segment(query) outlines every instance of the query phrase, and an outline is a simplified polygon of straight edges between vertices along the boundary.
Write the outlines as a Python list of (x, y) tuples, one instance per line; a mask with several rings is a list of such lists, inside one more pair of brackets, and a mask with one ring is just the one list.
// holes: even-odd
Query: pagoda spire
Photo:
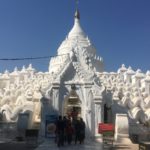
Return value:
[(75, 18), (80, 19), (80, 14), (78, 8), (75, 13)]
[(75, 0), (76, 2), (76, 7), (75, 18), (80, 19), (80, 15), (78, 7), (79, 0)]

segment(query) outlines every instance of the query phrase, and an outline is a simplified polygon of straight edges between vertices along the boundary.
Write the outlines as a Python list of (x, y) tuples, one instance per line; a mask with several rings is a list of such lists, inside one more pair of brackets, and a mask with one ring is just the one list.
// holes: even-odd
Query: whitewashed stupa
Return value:
[(123, 65), (119, 68), (117, 72), (104, 72), (103, 61), (102, 57), (96, 55), (96, 50), (88, 37), (81, 27), (80, 24), (80, 15), (78, 10), (75, 14), (73, 27), (64, 40), (58, 49), (56, 57), (51, 58), (49, 65), (49, 71), (44, 73), (42, 72), (38, 72), (33, 68), (31, 64), (27, 68), (23, 67), (21, 71), (16, 68), (10, 73), (7, 71), (0, 75), (0, 102), (1, 122), (17, 122), (19, 114), (28, 113), (30, 114), (28, 128), (42, 128), (42, 132), (44, 135), (45, 125), (45, 116), (50, 114), (67, 115), (74, 109), (77, 111), (78, 115), (82, 117), (86, 124), (86, 133), (90, 136), (98, 136), (98, 123), (105, 122), (115, 123), (116, 114), (127, 114), (129, 121), (129, 126), (131, 126), (131, 132), (133, 132), (132, 127), (133, 125), (137, 127), (139, 132), (145, 126), (146, 126), (145, 130), (149, 130), (150, 124), (150, 74), (149, 70), (145, 75), (141, 70), (134, 71), (131, 67), (127, 68)]

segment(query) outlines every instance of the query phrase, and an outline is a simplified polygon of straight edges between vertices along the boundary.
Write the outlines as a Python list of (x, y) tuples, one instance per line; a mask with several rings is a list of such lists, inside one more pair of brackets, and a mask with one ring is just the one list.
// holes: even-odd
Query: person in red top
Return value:
[(68, 120), (67, 122), (66, 129), (67, 141), (69, 145), (70, 145), (72, 141), (73, 129), (71, 121), (72, 120)]

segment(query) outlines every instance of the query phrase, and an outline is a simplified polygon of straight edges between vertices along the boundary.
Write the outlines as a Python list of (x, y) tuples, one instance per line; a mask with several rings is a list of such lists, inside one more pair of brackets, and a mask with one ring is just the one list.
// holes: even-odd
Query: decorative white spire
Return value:
[(96, 53), (96, 51), (89, 39), (88, 37), (83, 30), (80, 24), (80, 14), (78, 9), (77, 8), (74, 16), (74, 24), (72, 28), (68, 34), (66, 38), (62, 43), (58, 49), (58, 55), (65, 54), (67, 54), (71, 52), (72, 50), (73, 49), (78, 46), (83, 47), (88, 47), (89, 52), (93, 54), (94, 56)]
[(139, 78), (143, 78), (144, 76), (144, 75), (140, 69), (137, 69), (135, 76), (135, 77)]
[(75, 13), (75, 19), (76, 17), (79, 21), (80, 19), (80, 14), (78, 8)]
[(78, 8), (79, 0), (75, 0), (76, 2), (76, 7), (75, 18), (81, 19), (80, 18), (80, 14)]
[(127, 71), (127, 69), (125, 65), (123, 63), (119, 69), (118, 68), (118, 73), (123, 73)]
[(75, 13), (74, 21), (74, 25), (71, 31), (69, 32), (68, 37), (68, 38), (75, 37), (80, 37), (78, 36), (86, 37), (86, 36), (83, 30), (80, 25), (80, 14), (78, 8)]
[(133, 71), (131, 66), (129, 66), (126, 73), (131, 75), (135, 74), (134, 69)]
[[(92, 58), (96, 55), (96, 50), (95, 48), (88, 37), (83, 30), (80, 25), (80, 14), (78, 8), (76, 8), (76, 11), (74, 17), (74, 24), (72, 28), (68, 34), (66, 38), (61, 44), (58, 49), (57, 52), (58, 55), (69, 55), (72, 61), (73, 56), (74, 57), (79, 58), (83, 57), (85, 61), (86, 57), (86, 56), (91, 57), (91, 64), (87, 64), (92, 67), (89, 68), (93, 68), (95, 67), (97, 71), (101, 71), (103, 67), (103, 63), (101, 58), (99, 56), (98, 59), (96, 59)], [(49, 72), (54, 72), (51, 70), (60, 70), (60, 67), (65, 64), (60, 63), (62, 64), (60, 65), (55, 65), (51, 60), (49, 68)], [(55, 59), (59, 60), (59, 59), (63, 60), (63, 57), (61, 56), (62, 57), (58, 56), (60, 57)], [(68, 59), (66, 59), (64, 63), (65, 63), (70, 60)], [(85, 63), (86, 65), (86, 60), (83, 64)], [(52, 68), (54, 69), (51, 69)]]

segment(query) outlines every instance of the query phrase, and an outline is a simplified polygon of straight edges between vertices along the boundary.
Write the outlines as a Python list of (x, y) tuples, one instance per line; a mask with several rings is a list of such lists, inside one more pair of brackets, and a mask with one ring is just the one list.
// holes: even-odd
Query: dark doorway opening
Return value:
[(110, 108), (106, 106), (108, 105), (104, 104), (104, 123), (111, 123), (112, 121), (112, 116), (111, 113), (112, 115), (111, 110), (111, 106)]

